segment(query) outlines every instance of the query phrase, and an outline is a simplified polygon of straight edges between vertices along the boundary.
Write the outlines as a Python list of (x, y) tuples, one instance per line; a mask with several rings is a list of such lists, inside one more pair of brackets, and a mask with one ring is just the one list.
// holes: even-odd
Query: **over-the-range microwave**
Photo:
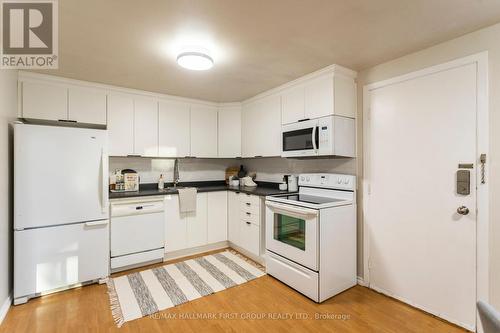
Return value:
[(282, 126), (282, 157), (299, 157), (332, 156), (355, 157), (355, 119), (339, 116), (328, 116), (321, 118), (301, 121), (296, 123), (286, 124)]

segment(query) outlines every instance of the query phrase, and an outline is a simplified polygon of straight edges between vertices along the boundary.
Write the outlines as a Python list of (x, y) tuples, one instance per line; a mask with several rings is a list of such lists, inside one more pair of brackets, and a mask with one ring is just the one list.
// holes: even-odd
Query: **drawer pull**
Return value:
[(247, 221), (246, 220), (246, 224), (249, 225), (252, 223)]
[(246, 215), (250, 216), (252, 214), (250, 212), (246, 212)]
[(252, 204), (247, 202), (246, 205), (249, 206)]
[(134, 209), (138, 210), (142, 210), (143, 208), (143, 206), (138, 206)]

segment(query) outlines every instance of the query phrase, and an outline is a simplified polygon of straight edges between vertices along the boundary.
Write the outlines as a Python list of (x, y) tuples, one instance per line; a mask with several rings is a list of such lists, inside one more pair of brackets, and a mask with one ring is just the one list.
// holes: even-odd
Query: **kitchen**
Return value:
[[(172, 40), (158, 60), (148, 48), (131, 51), (130, 60), (140, 53), (167, 65), (172, 76), (154, 75), (150, 68), (132, 70), (129, 76), (113, 72), (130, 64), (125, 56), (114, 58), (108, 68), (87, 50), (87, 57), (72, 56), (72, 48), (82, 50), (67, 34), (81, 31), (73, 3), (47, 1), (59, 16), (59, 69), (1, 69), (2, 109), (6, 109), (6, 184), (7, 194), (6, 265), (8, 292), (1, 309), (1, 331), (81, 329), (82, 321), (69, 319), (77, 312), (65, 307), (79, 297), (78, 310), (92, 318), (89, 329), (127, 330), (196, 329), (279, 330), (288, 325), (313, 326), (319, 331), (345, 330), (453, 331), (490, 332), (488, 318), (495, 318), (497, 305), (495, 226), (482, 210), (497, 214), (488, 199), (496, 189), (493, 168), (496, 155), (487, 130), (490, 126), (488, 101), (488, 65), (496, 55), (489, 42), (498, 31), (497, 25), (479, 30), (473, 28), (489, 10), (493, 21), (495, 4), (469, 5), (478, 15), (473, 19), (462, 17), (463, 29), (445, 38), (446, 27), (432, 20), (443, 36), (426, 45), (401, 47), (400, 59), (386, 50), (384, 61), (356, 59), (364, 66), (340, 54), (293, 71), (295, 61), (308, 55), (292, 56), (283, 76), (275, 62), (271, 65), (262, 60), (253, 75), (241, 80), (243, 71), (227, 74), (248, 59), (227, 43), (197, 46), (192, 39), (170, 31)], [(476, 40), (485, 35), (488, 53), (482, 46), (454, 53), (447, 50), (452, 37)], [(235, 35), (263, 36), (257, 31), (237, 30), (232, 23), (217, 21), (217, 13), (232, 11), (212, 3), (210, 24), (232, 26)], [(33, 321), (23, 320), (49, 305), (65, 317), (49, 324), (41, 313)], [(197, 8), (175, 0), (173, 6), (202, 20)], [(139, 9), (161, 19), (154, 11), (168, 5), (156, 4)], [(124, 4), (116, 19), (132, 14), (132, 5)], [(418, 185), (433, 179), (437, 187), (434, 193)], [(431, 60), (420, 59), (417, 50), (432, 53)], [(342, 42), (355, 55), (354, 40)], [(426, 14), (436, 10), (430, 3), (421, 8)], [(402, 317), (391, 318), (386, 311), (397, 311)], [(83, 9), (82, 17), (91, 13), (91, 4)], [(133, 41), (117, 40), (122, 49)], [(260, 4), (242, 6), (257, 12)], [(433, 148), (415, 154), (420, 145)], [(324, 6), (330, 10), (341, 7), (332, 3)], [(418, 143), (414, 138), (421, 132), (426, 134)], [(101, 43), (102, 50), (118, 54)], [(172, 22), (181, 19), (172, 11)], [(155, 25), (144, 20), (133, 24)], [(405, 59), (412, 59), (417, 65), (408, 65)], [(421, 162), (432, 158), (433, 166)], [(88, 70), (91, 63), (101, 70)], [(401, 46), (407, 42), (398, 34)]]

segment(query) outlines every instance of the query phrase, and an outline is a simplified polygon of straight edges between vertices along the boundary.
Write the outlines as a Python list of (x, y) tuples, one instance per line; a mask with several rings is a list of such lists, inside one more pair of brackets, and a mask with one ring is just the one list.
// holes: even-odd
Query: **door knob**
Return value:
[(465, 206), (461, 206), (457, 209), (457, 213), (461, 215), (468, 215), (469, 213), (469, 209)]

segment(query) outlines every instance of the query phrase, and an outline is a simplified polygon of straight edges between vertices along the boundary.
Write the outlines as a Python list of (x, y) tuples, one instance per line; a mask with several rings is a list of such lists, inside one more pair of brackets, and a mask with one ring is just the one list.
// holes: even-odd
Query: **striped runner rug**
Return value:
[(231, 251), (222, 252), (138, 272), (114, 278), (110, 278), (107, 283), (112, 313), (114, 320), (119, 328), (126, 322), (152, 314), (157, 312), (249, 281), (265, 275), (262, 269), (255, 263)]

